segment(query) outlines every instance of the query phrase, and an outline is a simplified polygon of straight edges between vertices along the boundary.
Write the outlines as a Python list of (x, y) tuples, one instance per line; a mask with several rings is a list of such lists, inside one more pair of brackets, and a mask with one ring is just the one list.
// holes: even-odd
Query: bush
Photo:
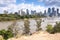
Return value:
[(18, 22), (16, 20), (13, 22), (14, 23), (8, 26), (8, 30), (12, 32), (14, 37), (17, 37), (15, 36), (19, 33), (17, 32), (21, 29), (20, 28), (16, 26), (19, 25), (15, 23)]
[(9, 38), (13, 37), (13, 33), (11, 31), (7, 30), (0, 30), (0, 35), (2, 35), (5, 40), (7, 40)]
[(52, 34), (54, 33), (54, 29), (53, 29), (52, 25), (47, 25), (46, 29), (47, 27), (46, 31)]
[(41, 18), (39, 21), (38, 19), (36, 20), (37, 26), (36, 24), (37, 28), (36, 30), (38, 31), (42, 30), (41, 25)]
[(24, 29), (24, 33), (22, 34), (28, 35), (30, 31), (29, 24), (30, 23), (27, 18), (25, 21), (24, 19), (24, 27), (25, 25)]
[(56, 33), (60, 33), (60, 23), (56, 23), (56, 25), (54, 27), (54, 32)]

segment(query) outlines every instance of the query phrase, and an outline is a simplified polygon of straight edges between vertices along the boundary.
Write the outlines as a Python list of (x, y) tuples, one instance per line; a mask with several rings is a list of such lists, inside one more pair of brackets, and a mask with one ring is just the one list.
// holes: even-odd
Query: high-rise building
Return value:
[(57, 7), (57, 14), (59, 17), (59, 9)]
[(7, 14), (9, 12), (6, 10), (4, 10), (4, 14)]
[(32, 11), (31, 9), (31, 15), (35, 15), (36, 11), (37, 10)]
[(53, 6), (52, 10), (52, 14), (55, 10), (55, 9)]
[(26, 15), (24, 11), (21, 9), (21, 10), (17, 12), (22, 16)]
[(59, 9), (57, 7), (57, 13), (59, 13)]
[(52, 9), (52, 16), (56, 16), (56, 12), (54, 6)]
[(18, 15), (18, 12), (13, 13), (17, 15)]
[(29, 15), (29, 10), (27, 8), (26, 11), (27, 15)]
[(18, 12), (19, 16), (21, 13), (21, 11), (19, 9)]
[(44, 16), (47, 16), (46, 10), (44, 10)]
[(51, 8), (48, 8), (48, 16), (51, 15)]
[(42, 16), (44, 14), (41, 12), (42, 11), (38, 12), (38, 16)]

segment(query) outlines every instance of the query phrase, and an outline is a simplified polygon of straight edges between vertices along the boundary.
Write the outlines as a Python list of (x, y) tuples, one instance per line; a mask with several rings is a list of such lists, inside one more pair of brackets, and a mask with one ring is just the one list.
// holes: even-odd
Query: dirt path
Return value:
[(15, 39), (17, 38), (12, 38), (9, 40), (60, 40), (60, 33), (55, 34), (51, 34), (42, 32), (34, 34), (31, 36), (29, 36), (25, 37), (27, 36), (22, 36), (22, 37)]

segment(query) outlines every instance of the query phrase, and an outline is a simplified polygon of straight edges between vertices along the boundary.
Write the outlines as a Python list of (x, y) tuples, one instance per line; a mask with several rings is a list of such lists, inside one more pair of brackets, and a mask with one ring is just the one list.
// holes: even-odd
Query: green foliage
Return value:
[(54, 33), (54, 31), (52, 25), (47, 25), (46, 29), (47, 27), (46, 31), (52, 34)]
[(0, 21), (9, 21), (21, 19), (28, 18), (26, 19), (33, 18), (39, 18), (44, 16), (32, 15), (26, 15), (20, 16), (20, 15), (16, 13), (14, 14), (0, 14)]
[(40, 25), (41, 27), (41, 18), (39, 21), (38, 19), (36, 20), (37, 26), (37, 31), (40, 31), (41, 29)]
[(24, 34), (28, 35), (30, 31), (29, 24), (30, 22), (26, 19), (25, 21), (24, 19), (24, 24), (25, 28), (24, 29)]
[(9, 38), (13, 37), (13, 33), (11, 31), (7, 30), (0, 30), (0, 35), (2, 35), (5, 40), (7, 40)]
[(17, 36), (19, 29), (20, 31), (19, 26), (18, 28), (16, 22), (18, 21), (14, 21), (13, 24), (12, 23), (9, 27), (8, 25), (8, 30), (12, 32), (13, 32), (13, 36), (16, 37), (16, 34)]
[(20, 19), (20, 15), (10, 14), (0, 14), (0, 21), (8, 21)]
[(59, 32), (60, 34), (60, 21), (58, 24), (57, 22), (55, 26), (54, 27), (54, 31), (55, 33)]
[(47, 26), (47, 30), (45, 31), (48, 31), (50, 33), (60, 33), (60, 21), (59, 23), (55, 23), (57, 24), (53, 27), (50, 25)]

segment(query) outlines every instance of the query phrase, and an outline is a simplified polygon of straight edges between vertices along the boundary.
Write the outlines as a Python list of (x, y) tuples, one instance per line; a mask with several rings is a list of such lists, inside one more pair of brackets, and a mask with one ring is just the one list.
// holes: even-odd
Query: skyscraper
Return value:
[(54, 6), (52, 9), (52, 16), (56, 16), (56, 12)]
[(23, 16), (26, 15), (24, 11), (22, 10), (24, 9), (22, 9), (18, 11), (19, 15)]
[(29, 10), (27, 8), (26, 11), (27, 15), (29, 15)]
[(51, 8), (48, 8), (48, 16), (52, 15), (51, 14)]
[(57, 14), (59, 17), (59, 9), (57, 7)]
[(20, 15), (20, 10), (18, 10), (18, 14)]
[(44, 16), (47, 16), (46, 11), (45, 9), (44, 12)]
[(6, 10), (4, 10), (4, 14), (7, 14), (9, 12)]
[(18, 12), (13, 13), (17, 15), (18, 15)]
[(31, 9), (31, 15), (35, 15), (36, 11), (37, 10), (32, 11)]
[(55, 10), (55, 9), (53, 6), (52, 10), (52, 14)]

